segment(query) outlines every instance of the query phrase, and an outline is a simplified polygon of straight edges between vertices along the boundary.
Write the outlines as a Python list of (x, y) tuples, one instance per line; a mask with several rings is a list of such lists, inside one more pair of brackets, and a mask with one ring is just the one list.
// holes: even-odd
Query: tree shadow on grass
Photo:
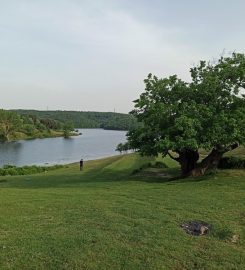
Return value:
[(173, 181), (175, 181), (180, 174), (180, 172), (179, 168), (172, 168), (156, 169), (152, 170), (152, 168), (148, 168), (130, 176), (130, 180), (143, 182), (154, 183), (165, 183)]
[(163, 183), (171, 185), (188, 183), (196, 182), (211, 181), (220, 176), (221, 170), (211, 171), (206, 174), (202, 176), (194, 177), (185, 177), (181, 176), (181, 171), (179, 167), (175, 167), (173, 168), (166, 168), (157, 170), (152, 172), (152, 170), (150, 169), (146, 169), (136, 174), (131, 176), (130, 179), (132, 179), (135, 181), (139, 181), (153, 183)]

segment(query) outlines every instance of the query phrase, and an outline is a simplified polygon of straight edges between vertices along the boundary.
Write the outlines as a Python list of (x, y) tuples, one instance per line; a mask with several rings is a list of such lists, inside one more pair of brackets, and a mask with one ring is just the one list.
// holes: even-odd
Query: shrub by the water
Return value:
[(4, 165), (3, 168), (0, 168), (0, 176), (13, 175), (26, 175), (40, 173), (47, 171), (48, 171), (57, 169), (65, 167), (63, 165), (45, 166), (34, 166), (36, 165), (31, 166), (27, 166), (19, 167), (11, 165)]
[(218, 165), (218, 168), (223, 169), (244, 169), (245, 167), (245, 159), (244, 159), (237, 157), (223, 157), (220, 161)]

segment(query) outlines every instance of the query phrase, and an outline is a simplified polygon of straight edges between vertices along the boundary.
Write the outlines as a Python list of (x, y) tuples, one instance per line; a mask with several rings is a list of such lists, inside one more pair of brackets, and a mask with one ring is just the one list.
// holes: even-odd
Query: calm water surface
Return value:
[(105, 157), (117, 154), (118, 153), (114, 151), (118, 143), (126, 141), (126, 131), (115, 131), (99, 129), (79, 129), (82, 135), (69, 138), (70, 139), (58, 138), (52, 138), (16, 141), (17, 142), (0, 143), (0, 165), (9, 164), (18, 166), (29, 165), (42, 165), (65, 164), (74, 162), (78, 162), (82, 158), (88, 160)]

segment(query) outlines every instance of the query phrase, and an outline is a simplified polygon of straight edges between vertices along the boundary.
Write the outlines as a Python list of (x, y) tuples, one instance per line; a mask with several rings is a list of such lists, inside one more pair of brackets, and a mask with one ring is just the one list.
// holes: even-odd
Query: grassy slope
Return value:
[[(147, 170), (135, 175), (130, 174), (134, 170), (150, 160), (146, 158), (141, 158), (136, 155), (128, 155), (87, 162), (83, 172), (78, 171), (78, 165), (74, 164), (67, 168), (38, 175), (13, 177), (0, 177), (0, 269), (135, 269), (245, 269), (244, 258), (244, 230), (245, 206), (244, 185), (245, 172), (228, 170), (221, 172), (217, 175), (205, 177), (194, 180), (168, 181), (164, 174), (169, 175), (174, 170), (162, 169), (161, 175), (153, 176)], [(196, 237), (185, 234), (180, 227), (179, 223), (194, 219), (200, 219), (209, 222), (213, 225), (213, 230), (210, 235), (203, 237)], [(239, 235), (240, 239), (236, 244), (230, 241), (232, 235)], [(170, 166), (176, 165), (167, 160)]]

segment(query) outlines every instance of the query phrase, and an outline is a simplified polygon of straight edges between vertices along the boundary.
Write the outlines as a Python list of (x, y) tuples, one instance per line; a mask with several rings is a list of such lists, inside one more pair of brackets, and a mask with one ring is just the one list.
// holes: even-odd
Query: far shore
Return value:
[[(16, 134), (9, 139), (11, 140), (5, 141), (0, 141), (1, 143), (10, 142), (18, 141), (23, 140), (43, 139), (48, 138), (53, 138), (64, 137), (64, 132), (62, 131), (53, 131), (53, 130), (49, 132), (41, 132), (35, 135), (31, 135), (31, 136), (21, 132), (16, 132)], [(70, 137), (79, 136), (80, 134), (76, 132), (71, 132), (69, 135)]]

